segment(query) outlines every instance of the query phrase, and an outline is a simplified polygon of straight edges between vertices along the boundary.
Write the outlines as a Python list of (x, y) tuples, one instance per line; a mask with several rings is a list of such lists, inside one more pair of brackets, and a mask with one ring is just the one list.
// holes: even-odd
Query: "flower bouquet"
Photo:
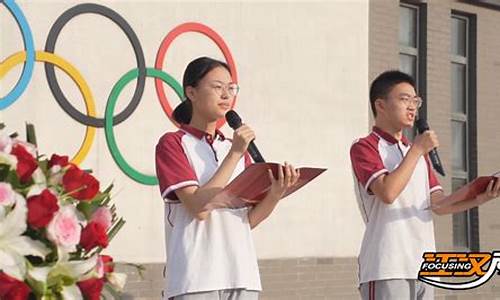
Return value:
[[(0, 299), (100, 299), (105, 287), (116, 298), (125, 284), (126, 275), (114, 272), (114, 264), (110, 256), (100, 254), (123, 225), (125, 220), (116, 216), (115, 206), (110, 203), (112, 185), (101, 192), (99, 182), (90, 174), (68, 161), (68, 157), (54, 154), (49, 158), (38, 154), (35, 144), (19, 140), (16, 134), (9, 135), (5, 132), (4, 125), (0, 123)], [(35, 134), (31, 131), (32, 143)]]

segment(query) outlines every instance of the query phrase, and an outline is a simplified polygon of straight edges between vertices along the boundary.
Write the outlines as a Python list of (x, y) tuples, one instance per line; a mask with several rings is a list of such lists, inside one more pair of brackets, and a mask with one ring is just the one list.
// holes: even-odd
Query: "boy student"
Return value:
[(356, 141), (351, 148), (350, 153), (352, 164), (358, 185), (360, 206), (366, 226), (359, 256), (359, 264), (360, 292), (363, 299), (433, 299), (433, 289), (417, 280), (423, 253), (429, 251), (435, 251), (432, 211), (437, 214), (457, 213), (477, 206), (498, 196), (500, 192), (500, 180), (490, 182), (487, 191), (473, 199), (457, 202), (446, 196), (433, 171), (426, 156), (429, 151), (439, 146), (436, 134), (430, 130), (418, 135), (412, 144), (403, 134), (403, 129), (412, 127), (423, 100), (416, 93), (415, 83), (412, 77), (399, 71), (388, 71), (379, 75), (373, 82), (370, 88), (370, 101), (376, 124), (369, 135)]

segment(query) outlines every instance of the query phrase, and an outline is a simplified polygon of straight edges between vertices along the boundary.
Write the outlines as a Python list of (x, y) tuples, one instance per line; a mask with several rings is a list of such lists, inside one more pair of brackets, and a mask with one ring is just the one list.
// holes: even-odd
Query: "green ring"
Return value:
[[(114, 85), (107, 102), (105, 113), (105, 126), (104, 126), (107, 145), (114, 160), (123, 172), (132, 179), (142, 184), (149, 185), (158, 185), (158, 180), (156, 176), (143, 174), (135, 169), (128, 163), (126, 161), (118, 148), (114, 134), (113, 127), (113, 117), (116, 104), (119, 95), (127, 84), (138, 77), (138, 69), (136, 68), (128, 72), (120, 78), (120, 80)], [(150, 77), (159, 78), (171, 87), (179, 97), (180, 99), (184, 98), (182, 86), (171, 76), (160, 70), (152, 68), (146, 68), (146, 77)]]

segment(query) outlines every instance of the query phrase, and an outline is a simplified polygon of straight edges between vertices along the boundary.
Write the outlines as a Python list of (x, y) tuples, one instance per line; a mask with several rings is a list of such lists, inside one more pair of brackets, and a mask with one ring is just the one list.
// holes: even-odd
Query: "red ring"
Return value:
[[(210, 38), (218, 47), (222, 52), (227, 63), (228, 64), (233, 82), (237, 83), (237, 74), (235, 64), (229, 49), (220, 35), (210, 28), (200, 23), (188, 22), (179, 25), (169, 32), (163, 40), (157, 53), (155, 64), (155, 69), (162, 70), (166, 52), (173, 41), (176, 38), (180, 35), (187, 32), (198, 32)], [(173, 109), (165, 93), (162, 80), (155, 78), (155, 85), (158, 98), (163, 109), (172, 123), (179, 127), (179, 124), (172, 118)], [(225, 120), (222, 119), (217, 122), (217, 128), (221, 127), (225, 124)], [(236, 97), (235, 97), (231, 107), (232, 109), (236, 102)]]

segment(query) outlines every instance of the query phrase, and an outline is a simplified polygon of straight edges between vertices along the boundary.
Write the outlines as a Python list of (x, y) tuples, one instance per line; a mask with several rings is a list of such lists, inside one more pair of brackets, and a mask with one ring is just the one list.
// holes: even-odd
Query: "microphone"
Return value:
[[(436, 148), (433, 148), (428, 154), (434, 169), (440, 174), (445, 177), (445, 173)], [(421, 134), (430, 129), (428, 124), (425, 118), (419, 118), (416, 122), (416, 126), (419, 133), (420, 134)]]
[[(233, 130), (235, 130), (242, 126), (242, 121), (240, 117), (234, 110), (231, 110), (226, 113), (225, 117), (228, 124)], [(262, 163), (266, 161), (264, 159), (262, 156), (253, 141), (251, 141), (248, 146), (247, 150), (250, 155), (254, 161), (254, 162), (258, 163)]]

